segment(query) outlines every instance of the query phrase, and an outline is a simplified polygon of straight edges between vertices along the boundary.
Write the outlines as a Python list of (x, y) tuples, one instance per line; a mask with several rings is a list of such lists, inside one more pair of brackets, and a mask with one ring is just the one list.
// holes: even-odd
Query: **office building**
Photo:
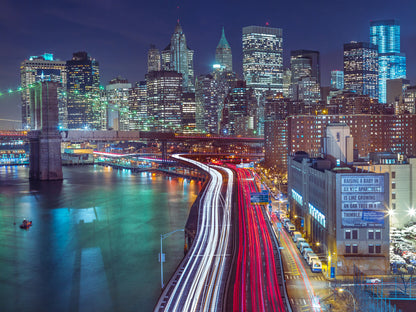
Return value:
[(320, 85), (320, 56), (319, 51), (305, 50), (295, 50), (291, 52), (291, 60), (292, 82), (298, 81), (303, 77), (310, 77), (315, 78), (316, 82)]
[(366, 42), (352, 42), (344, 44), (344, 88), (347, 90), (351, 90), (364, 95), (368, 95), (373, 98), (378, 98), (378, 80), (379, 76), (378, 67), (378, 57), (377, 46)]
[(343, 90), (344, 88), (344, 72), (340, 70), (335, 70), (331, 71), (331, 89), (339, 90)]
[(121, 77), (113, 78), (106, 87), (106, 91), (108, 104), (107, 116), (108, 122), (107, 124), (109, 129), (117, 130), (126, 131), (130, 130), (130, 103), (129, 99), (131, 91), (132, 85), (128, 81), (128, 80)]
[(403, 97), (403, 98), (398, 104), (398, 108), (396, 111), (403, 114), (407, 113), (414, 114), (416, 113), (416, 86), (408, 86), (405, 91)]
[(406, 90), (406, 88), (410, 86), (410, 81), (406, 79), (400, 78), (396, 79), (390, 79), (386, 81), (386, 104), (393, 105), (402, 98), (403, 98), (404, 93)]
[(241, 80), (239, 80), (234, 83), (225, 99), (222, 114), (222, 121), (221, 126), (222, 134), (233, 135), (252, 135), (257, 134), (257, 101), (253, 89), (247, 87), (246, 82)]
[(343, 123), (332, 123), (325, 126), (323, 146), (324, 153), (322, 157), (314, 158), (303, 152), (299, 152), (289, 158), (288, 173), (288, 191), (290, 216), (294, 219), (297, 226), (313, 247), (314, 251), (322, 255), (321, 259), (327, 267), (326, 273), (328, 277), (333, 278), (339, 275), (353, 275), (356, 268), (365, 274), (387, 274), (389, 270), (389, 220), (385, 218), (389, 204), (388, 188), (389, 182), (388, 175), (359, 170), (342, 162), (341, 157), (351, 158), (352, 139), (347, 125)]
[(291, 84), (289, 90), (290, 98), (295, 101), (303, 101), (307, 105), (315, 105), (321, 100), (320, 85), (320, 72), (319, 53), (318, 51), (302, 50), (291, 51)]
[(416, 194), (416, 158), (409, 158), (404, 161), (399, 155), (389, 152), (381, 152), (377, 153), (370, 153), (369, 163), (365, 165), (359, 165), (354, 167), (378, 173), (388, 173), (390, 182), (389, 187), (389, 203), (390, 201), (389, 211), (390, 225), (397, 228), (401, 228), (410, 222), (416, 221), (416, 205), (414, 202), (414, 194)]
[(390, 273), (389, 248), (389, 219), (385, 217), (389, 203), (389, 179), (387, 174), (368, 172), (331, 161), (337, 156), (324, 154), (324, 158), (310, 158), (307, 153), (299, 152), (289, 158), (288, 167), (288, 189), (289, 215), (316, 253), (320, 255), (323, 265), (326, 269), (324, 274), (329, 278), (335, 278), (339, 276), (353, 276), (357, 269), (366, 275), (384, 275)]
[(54, 59), (53, 54), (45, 53), (40, 56), (32, 56), (28, 59), (22, 62), (20, 68), (21, 87), (22, 89), (21, 95), (22, 103), (22, 128), (29, 129), (31, 124), (31, 115), (30, 113), (32, 104), (30, 96), (30, 86), (39, 81), (48, 81), (57, 82), (60, 84), (57, 89), (58, 95), (58, 106), (59, 128), (67, 128), (67, 97), (66, 93), (67, 83), (66, 61), (59, 61)]
[(154, 46), (156, 45), (151, 45), (149, 50), (148, 53), (148, 72), (155, 71), (160, 71), (161, 69), (161, 58), (160, 51)]
[(148, 119), (147, 108), (147, 90), (146, 81), (140, 81), (135, 84), (129, 91), (129, 101), (130, 115), (129, 119), (130, 124), (129, 129), (132, 130), (148, 130), (147, 119)]
[(260, 94), (269, 89), (276, 92), (283, 92), (283, 44), (282, 29), (278, 28), (255, 26), (248, 26), (243, 28), (242, 32), (243, 60), (243, 75), (248, 87), (254, 88), (256, 94)]
[(196, 127), (199, 132), (206, 133), (218, 134), (219, 128), (219, 118), (220, 110), (218, 91), (218, 82), (212, 75), (208, 74), (198, 76), (196, 82), (195, 98), (196, 104)]
[(71, 60), (66, 61), (67, 71), (67, 90), (68, 102), (67, 106), (68, 110), (68, 129), (90, 129), (88, 130), (102, 129), (106, 123), (104, 119), (106, 108), (101, 101), (100, 92), (100, 82), (99, 63), (85, 52), (75, 52)]
[(400, 25), (398, 20), (382, 20), (378, 21), (374, 21), (370, 22), (370, 42), (378, 47), (378, 69), (379, 73), (378, 82), (378, 87), (379, 103), (386, 103), (387, 99), (386, 94), (387, 90), (386, 81), (389, 79), (406, 78), (406, 58), (405, 54), (400, 52)]
[(182, 90), (182, 74), (175, 71), (152, 71), (146, 75), (147, 95), (148, 103), (148, 114), (149, 130), (156, 131), (175, 131), (181, 129), (181, 112)]
[(182, 98), (182, 132), (185, 133), (192, 133), (196, 132), (196, 106), (195, 93), (183, 93)]
[(216, 63), (217, 64), (226, 71), (228, 71), (232, 72), (232, 53), (231, 48), (225, 36), (224, 27), (222, 29), (222, 33), (221, 38), (217, 46), (216, 51), (215, 57)]
[(162, 70), (169, 71), (175, 71), (182, 74), (182, 86), (183, 92), (195, 92), (194, 77), (194, 72), (193, 59), (194, 51), (189, 48), (187, 44), (186, 38), (178, 19), (178, 21), (175, 30), (171, 38), (170, 44), (163, 50), (161, 54), (162, 60)]

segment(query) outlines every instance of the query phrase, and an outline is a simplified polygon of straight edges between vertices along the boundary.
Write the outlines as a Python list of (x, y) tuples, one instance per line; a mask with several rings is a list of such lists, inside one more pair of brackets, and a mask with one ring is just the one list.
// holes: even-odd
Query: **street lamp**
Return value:
[(161, 286), (162, 290), (164, 288), (163, 275), (163, 262), (165, 262), (165, 255), (163, 252), (163, 239), (164, 239), (170, 236), (175, 233), (180, 231), (184, 231), (184, 229), (179, 229), (165, 234), (161, 234), (160, 239), (160, 248), (159, 261), (161, 264)]
[(356, 311), (356, 308), (355, 299), (353, 295), (348, 289), (340, 288), (339, 287), (338, 292), (341, 293), (345, 291), (348, 292), (351, 296), (353, 300), (354, 310), (354, 312)]

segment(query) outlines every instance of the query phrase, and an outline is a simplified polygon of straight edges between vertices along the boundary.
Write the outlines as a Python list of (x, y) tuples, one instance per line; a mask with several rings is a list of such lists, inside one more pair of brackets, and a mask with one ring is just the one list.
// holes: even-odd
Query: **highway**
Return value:
[(238, 185), (238, 253), (236, 263), (235, 281), (233, 292), (233, 311), (286, 311), (280, 290), (277, 276), (275, 258), (271, 236), (267, 226), (263, 209), (261, 205), (251, 204), (250, 199), (250, 193), (259, 191), (258, 181), (255, 175), (249, 170), (245, 169), (235, 168), (237, 173)]
[(233, 171), (227, 168), (212, 167), (178, 155), (171, 156), (178, 160), (187, 162), (194, 165), (207, 172), (210, 177), (209, 181), (201, 197), (199, 209), (198, 228), (195, 239), (191, 247), (174, 276), (165, 288), (154, 311), (221, 311), (227, 277), (226, 269), (231, 260), (230, 249), (231, 242), (230, 237), (231, 212), (233, 179)]

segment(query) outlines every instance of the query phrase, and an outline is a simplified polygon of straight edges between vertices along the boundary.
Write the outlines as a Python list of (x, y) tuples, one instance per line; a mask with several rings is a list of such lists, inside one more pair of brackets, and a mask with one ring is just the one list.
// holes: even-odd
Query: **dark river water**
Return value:
[[(60, 182), (33, 183), (28, 181), (28, 167), (0, 167), (0, 311), (151, 311), (160, 293), (160, 264), (157, 259), (160, 248), (160, 234), (184, 228), (189, 210), (202, 184), (197, 182), (147, 173), (132, 174), (128, 171), (119, 171), (99, 166), (64, 167), (64, 180)], [(166, 256), (164, 271), (166, 282), (183, 256), (184, 234), (179, 232), (164, 240), (163, 245)], [(29, 231), (18, 228), (24, 218), (34, 221)]]

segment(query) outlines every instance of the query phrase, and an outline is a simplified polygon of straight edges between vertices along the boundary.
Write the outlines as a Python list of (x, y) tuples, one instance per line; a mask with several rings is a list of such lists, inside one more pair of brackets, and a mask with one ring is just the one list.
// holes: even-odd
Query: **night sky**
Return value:
[[(31, 55), (39, 55), (45, 52), (53, 53), (56, 59), (69, 60), (75, 51), (86, 51), (100, 63), (101, 84), (106, 85), (110, 79), (120, 75), (132, 82), (143, 80), (147, 69), (147, 50), (153, 42), (160, 50), (167, 46), (179, 17), (189, 47), (195, 51), (194, 64), (196, 75), (208, 73), (215, 59), (215, 49), (221, 35), (221, 26), (225, 27), (226, 36), (232, 48), (234, 69), (242, 78), (242, 56), (241, 37), (242, 27), (252, 25), (263, 25), (267, 22), (273, 27), (283, 28), (284, 64), (288, 67), (290, 50), (299, 49), (313, 49), (321, 52), (321, 65), (322, 85), (329, 85), (329, 70), (342, 69), (343, 44), (350, 41), (369, 41), (369, 20), (390, 19), (399, 19), (401, 27), (401, 51), (407, 55), (407, 75), (412, 84), (416, 84), (416, 0), (356, 0), (348, 1), (336, 0), (258, 1), (238, 0), (184, 1), (162, 0), (49, 0), (29, 1), (2, 0), (0, 4), (0, 93), (10, 88), (16, 89), (20, 83), (20, 62)], [(20, 96), (2, 95), (0, 99), (0, 119), (20, 119)], [(13, 127), (13, 124), (0, 121), (0, 128)]]

